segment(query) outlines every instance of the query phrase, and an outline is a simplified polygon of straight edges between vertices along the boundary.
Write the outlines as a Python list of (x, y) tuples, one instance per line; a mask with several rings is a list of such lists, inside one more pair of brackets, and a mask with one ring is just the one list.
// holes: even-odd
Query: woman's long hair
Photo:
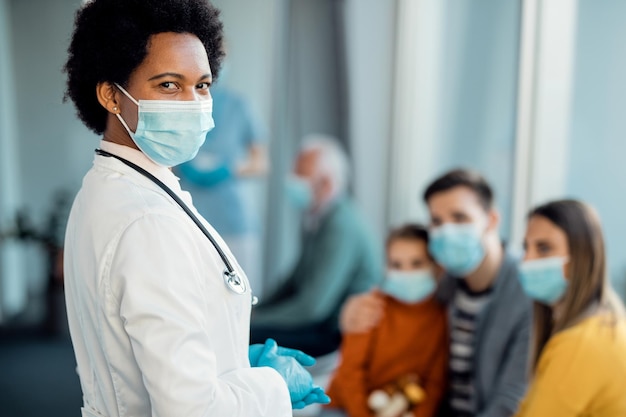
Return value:
[(534, 370), (536, 369), (541, 352), (552, 335), (575, 324), (586, 316), (594, 308), (604, 308), (609, 310), (614, 317), (623, 313), (623, 306), (611, 288), (607, 275), (605, 246), (601, 224), (597, 213), (590, 206), (575, 200), (558, 200), (535, 208), (529, 214), (528, 219), (538, 216), (545, 218), (565, 232), (569, 248), (569, 265), (568, 288), (563, 298), (559, 303), (559, 313), (555, 318), (553, 308), (537, 302), (534, 303), (534, 330), (531, 362)]

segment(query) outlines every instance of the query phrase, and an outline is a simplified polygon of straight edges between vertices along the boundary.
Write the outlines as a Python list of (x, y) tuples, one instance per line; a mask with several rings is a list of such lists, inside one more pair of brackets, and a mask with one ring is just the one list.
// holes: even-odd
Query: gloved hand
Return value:
[[(315, 358), (312, 357), (299, 350), (278, 346), (277, 349), (277, 354), (280, 356), (286, 356), (293, 357), (300, 365), (305, 366), (313, 366), (316, 362)], [(265, 344), (254, 344), (249, 346), (249, 360), (252, 367), (258, 366), (259, 359), (265, 348)]]
[(313, 386), (313, 388), (306, 397), (302, 400), (292, 404), (292, 409), (300, 409), (314, 403), (328, 404), (331, 400), (324, 392), (321, 387), (317, 386)]
[(311, 376), (293, 356), (282, 356), (278, 354), (278, 344), (272, 339), (267, 339), (264, 348), (259, 357), (257, 362), (257, 366), (267, 366), (276, 370), (283, 378), (287, 384), (293, 408), (301, 408), (314, 402), (330, 401), (320, 388), (313, 385), (313, 381)]

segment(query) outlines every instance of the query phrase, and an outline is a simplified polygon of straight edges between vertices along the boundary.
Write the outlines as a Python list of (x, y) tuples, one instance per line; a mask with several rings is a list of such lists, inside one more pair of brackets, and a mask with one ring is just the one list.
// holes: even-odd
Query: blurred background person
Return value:
[[(437, 285), (438, 268), (428, 251), (428, 230), (417, 224), (407, 224), (391, 231), (386, 242), (386, 276), (375, 295), (384, 301), (384, 317), (370, 332), (345, 334), (341, 346), (341, 361), (327, 391), (331, 399), (326, 416), (345, 415), (352, 417), (371, 417), (381, 410), (372, 409), (370, 396), (377, 390), (388, 395), (399, 394), (405, 399), (402, 416), (434, 417), (446, 388), (448, 351), (448, 333), (445, 307), (434, 296)], [(406, 397), (408, 392), (418, 386), (422, 397)], [(387, 403), (377, 404), (383, 409), (389, 406), (390, 398)], [(334, 413), (329, 410), (343, 410), (344, 413)], [(406, 387), (413, 383), (413, 388)]]
[(349, 165), (346, 155), (334, 138), (316, 134), (304, 138), (303, 145), (295, 161), (293, 175), (287, 181), (287, 195), (302, 211), (301, 252), (294, 268), (287, 278), (253, 310), (251, 333), (251, 343), (261, 342), (270, 337), (276, 339), (283, 346), (299, 349), (313, 356), (320, 356), (333, 352), (338, 348), (341, 339), (338, 326), (338, 314), (343, 301), (350, 295), (368, 290), (381, 279), (382, 267), (381, 256), (371, 235), (360, 214), (346, 192), (349, 179)]
[(524, 245), (526, 253), (519, 278), (525, 291), (534, 301), (533, 348), (531, 362), (533, 378), (527, 394), (516, 417), (542, 417), (546, 416), (575, 417), (589, 416), (618, 417), (626, 415), (626, 396), (624, 390), (626, 379), (626, 322), (623, 305), (614, 292), (607, 278), (604, 238), (599, 218), (590, 206), (575, 200), (559, 200), (537, 207), (529, 213)]
[(177, 172), (181, 179), (181, 187), (191, 193), (195, 205), (204, 218), (219, 232), (248, 276), (253, 291), (256, 296), (262, 296), (263, 290), (261, 251), (261, 232), (259, 222), (261, 209), (259, 201), (254, 194), (256, 190), (249, 180), (266, 174), (268, 167), (267, 154), (260, 122), (253, 115), (248, 102), (244, 96), (226, 85), (230, 64), (225, 60), (224, 71), (210, 88), (213, 99), (213, 116), (215, 123), (215, 128), (207, 134), (206, 140), (193, 160), (179, 166)]

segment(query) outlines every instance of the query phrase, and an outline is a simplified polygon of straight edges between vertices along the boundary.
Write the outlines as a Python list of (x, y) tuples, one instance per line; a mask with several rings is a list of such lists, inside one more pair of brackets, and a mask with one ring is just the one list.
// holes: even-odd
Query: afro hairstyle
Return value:
[(63, 70), (67, 73), (67, 82), (64, 100), (70, 99), (74, 102), (78, 116), (88, 128), (98, 134), (102, 134), (106, 128), (107, 112), (98, 101), (96, 93), (96, 86), (102, 82), (110, 82), (126, 86), (130, 75), (143, 61), (147, 55), (149, 39), (152, 35), (165, 32), (188, 33), (197, 36), (204, 46), (206, 50), (214, 78), (218, 76), (219, 71), (224, 54), (223, 45), (223, 26), (219, 18), (219, 11), (206, 0), (92, 0), (87, 2), (76, 12), (74, 29), (68, 50), (68, 59)]

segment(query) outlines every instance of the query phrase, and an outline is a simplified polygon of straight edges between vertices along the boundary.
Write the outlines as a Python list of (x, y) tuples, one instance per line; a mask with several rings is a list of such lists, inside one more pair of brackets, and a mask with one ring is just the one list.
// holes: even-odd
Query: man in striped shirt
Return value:
[(448, 401), (448, 407), (454, 411), (453, 415), (467, 417), (473, 416), (476, 412), (474, 382), (474, 347), (476, 343), (476, 332), (478, 317), (489, 301), (492, 292), (490, 288), (480, 291), (473, 291), (464, 281), (460, 281), (455, 295), (450, 306), (450, 316), (449, 320), (450, 334), (449, 388)]
[(450, 352), (448, 396), (443, 405), (441, 415), (459, 417), (507, 417), (514, 414), (525, 391), (527, 380), (526, 369), (531, 318), (531, 303), (525, 296), (519, 283), (517, 264), (504, 250), (498, 234), (499, 215), (494, 206), (492, 189), (482, 176), (475, 172), (463, 169), (450, 171), (437, 179), (424, 191), (424, 200), (428, 206), (431, 219), (431, 239), (429, 247), (437, 262), (447, 271), (439, 289), (440, 299), (449, 305)]

